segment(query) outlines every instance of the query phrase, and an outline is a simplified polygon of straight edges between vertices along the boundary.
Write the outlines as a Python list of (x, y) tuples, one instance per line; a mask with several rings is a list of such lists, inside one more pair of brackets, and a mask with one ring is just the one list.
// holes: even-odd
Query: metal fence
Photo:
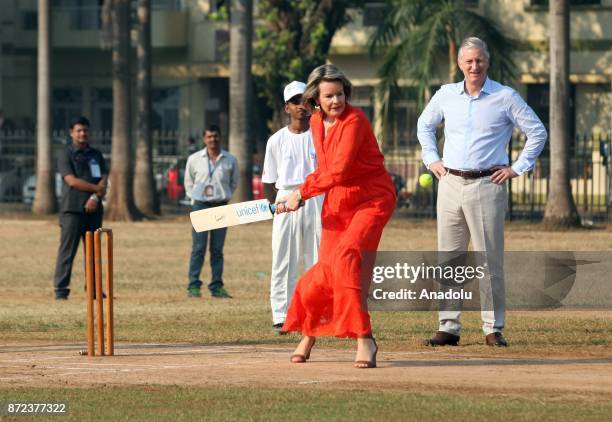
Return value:
[[(0, 131), (0, 202), (24, 203), (30, 204), (34, 197), (36, 162), (36, 136), (33, 131)], [(168, 172), (184, 164), (184, 159), (188, 153), (186, 149), (188, 135), (183, 135), (176, 132), (153, 132), (153, 141), (154, 171), (158, 190), (162, 198), (167, 185)], [(100, 150), (110, 165), (111, 151), (111, 133), (107, 131), (90, 131), (90, 138), (92, 146)], [(52, 136), (54, 163), (56, 163), (58, 155), (70, 142), (68, 134), (64, 132), (54, 132)], [(61, 177), (56, 184), (56, 190), (58, 194), (61, 187)]]
[[(603, 136), (578, 136), (572, 143), (570, 150), (570, 183), (575, 203), (583, 218), (596, 221), (606, 219), (612, 206), (612, 181), (611, 138), (609, 134)], [(32, 203), (35, 184), (36, 138), (32, 131), (0, 132), (0, 202), (17, 202)], [(393, 175), (400, 198), (397, 204), (409, 215), (417, 217), (436, 217), (437, 180), (430, 188), (422, 188), (418, 183), (418, 176), (426, 171), (419, 156), (421, 150), (417, 147), (411, 156), (395, 156), (387, 153), (386, 166)], [(539, 158), (533, 171), (511, 180), (509, 184), (508, 218), (535, 220), (542, 218), (546, 203), (550, 182), (550, 161), (548, 147)], [(167, 187), (169, 173), (180, 180), (187, 152), (189, 134), (174, 132), (155, 132), (153, 138), (154, 171), (161, 199), (177, 200)], [(111, 136), (110, 132), (90, 132), (91, 144), (101, 150), (110, 162)], [(525, 141), (524, 136), (515, 133), (508, 147), (510, 160), (514, 162), (522, 150)], [(69, 143), (67, 133), (59, 132), (53, 134), (54, 156)]]
[[(577, 136), (572, 142), (569, 155), (570, 185), (575, 203), (583, 219), (589, 221), (606, 220), (612, 206), (612, 174), (610, 133), (602, 136)], [(508, 219), (540, 220), (544, 214), (550, 183), (550, 164), (549, 143), (538, 159), (534, 169), (510, 181), (507, 214)], [(418, 176), (427, 171), (416, 151), (415, 156), (394, 157), (389, 154), (386, 159), (387, 168), (392, 173), (403, 178), (405, 186), (401, 189), (399, 206), (407, 208), (406, 212), (410, 215), (421, 217), (436, 217), (437, 179), (430, 188), (422, 188), (418, 183)], [(522, 151), (525, 141), (524, 135), (515, 133), (508, 147), (510, 162), (514, 162)]]

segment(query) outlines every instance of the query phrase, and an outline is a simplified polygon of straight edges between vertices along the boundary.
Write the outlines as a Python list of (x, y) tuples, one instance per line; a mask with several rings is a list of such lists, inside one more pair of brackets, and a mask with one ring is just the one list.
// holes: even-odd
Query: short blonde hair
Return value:
[(336, 66), (332, 64), (324, 64), (314, 69), (309, 75), (306, 88), (303, 97), (303, 102), (313, 107), (317, 106), (316, 100), (319, 96), (319, 84), (324, 81), (331, 82), (336, 81), (342, 83), (346, 100), (350, 99), (352, 91), (352, 84), (340, 69)]

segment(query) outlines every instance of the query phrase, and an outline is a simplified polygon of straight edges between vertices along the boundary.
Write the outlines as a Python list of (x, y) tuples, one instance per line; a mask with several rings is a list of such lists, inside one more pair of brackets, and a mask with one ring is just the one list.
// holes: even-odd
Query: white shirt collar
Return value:
[[(492, 82), (489, 78), (488, 75), (480, 91), (481, 93), (485, 93), (490, 94), (492, 91)], [(468, 94), (465, 90), (465, 78), (464, 80), (456, 84), (458, 94)]]

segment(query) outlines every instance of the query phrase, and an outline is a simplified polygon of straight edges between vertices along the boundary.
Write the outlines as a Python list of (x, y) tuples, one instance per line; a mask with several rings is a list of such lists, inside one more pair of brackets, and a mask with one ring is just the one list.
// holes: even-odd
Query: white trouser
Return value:
[[(321, 236), (321, 212), (324, 194), (305, 201), (304, 206), (294, 212), (283, 213), (275, 215), (273, 221), (272, 244), (272, 261), (270, 297), (273, 320), (273, 324), (284, 323), (287, 311), (298, 277), (300, 258), (303, 252), (303, 259), (304, 271), (306, 271), (318, 261), (318, 255)], [(295, 189), (284, 189), (277, 192), (277, 199), (281, 199), (291, 193)]]
[[(507, 204), (507, 191), (506, 184), (499, 185), (492, 183), (489, 176), (476, 179), (466, 179), (448, 173), (440, 180), (438, 193), (437, 210), (438, 245), (439, 251), (467, 251), (470, 240), (474, 251), (482, 251), (489, 270), (486, 278), (479, 281), (480, 291), (481, 315), (485, 335), (495, 332), (501, 332), (504, 326), (505, 312), (505, 294), (503, 261), (505, 212)], [(439, 330), (460, 336), (460, 310), (439, 312)]]

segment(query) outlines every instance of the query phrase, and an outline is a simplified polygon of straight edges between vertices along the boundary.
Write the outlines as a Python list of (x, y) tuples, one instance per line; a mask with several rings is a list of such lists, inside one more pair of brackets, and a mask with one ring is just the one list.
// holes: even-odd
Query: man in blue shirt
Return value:
[[(227, 204), (238, 186), (239, 176), (238, 163), (236, 157), (221, 148), (221, 131), (217, 125), (210, 125), (203, 133), (204, 148), (190, 155), (187, 160), (184, 177), (184, 184), (186, 195), (191, 199), (192, 211), (196, 211)], [(232, 298), (224, 288), (223, 275), (224, 260), (223, 249), (226, 236), (227, 227), (210, 231), (210, 253), (211, 279), (208, 288), (213, 298)], [(209, 242), (209, 231), (199, 233), (192, 229), (192, 249), (189, 266), (188, 277), (188, 298), (201, 298), (201, 282), (200, 278), (207, 246)]]
[[(489, 289), (484, 289), (481, 279), (481, 296), (483, 328), (487, 345), (505, 347), (507, 343), (502, 334), (505, 316), (505, 300), (503, 270), (505, 208), (507, 203), (506, 181), (532, 169), (546, 142), (547, 133), (539, 118), (515, 91), (488, 78), (489, 54), (486, 42), (471, 36), (462, 42), (458, 55), (458, 64), (464, 75), (463, 82), (443, 85), (432, 98), (418, 120), (418, 136), (425, 165), (439, 180), (437, 209), (438, 249), (443, 252), (467, 251), (471, 239), (474, 251), (482, 251), (488, 267)], [(433, 337), (424, 342), (431, 346), (457, 345), (460, 339), (460, 309), (439, 311), (439, 329)], [(515, 126), (528, 136), (524, 148), (516, 161), (510, 165), (506, 148)], [(444, 146), (442, 159), (437, 149), (436, 128), (444, 120)]]

